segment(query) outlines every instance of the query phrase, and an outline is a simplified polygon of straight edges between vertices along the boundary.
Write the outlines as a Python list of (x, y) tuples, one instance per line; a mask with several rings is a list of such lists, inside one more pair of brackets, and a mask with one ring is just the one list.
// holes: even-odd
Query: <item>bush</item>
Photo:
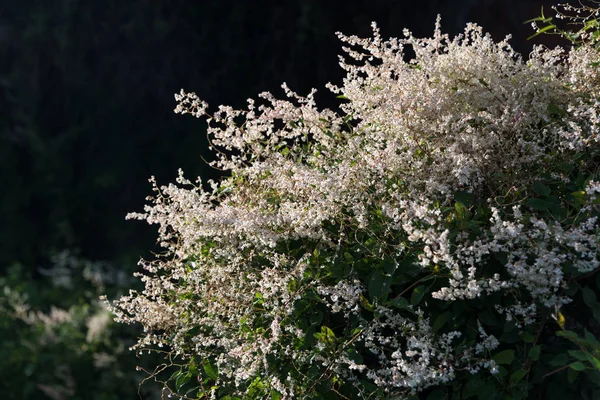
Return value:
[[(8, 275), (0, 278), (0, 337), (0, 373), (7, 378), (0, 383), (0, 394), (2, 398), (24, 400), (31, 399), (72, 400), (85, 399), (108, 400), (141, 398), (137, 383), (144, 376), (134, 370), (135, 362), (126, 349), (135, 341), (136, 331), (112, 322), (110, 313), (98, 298), (101, 293), (116, 293), (121, 288), (132, 283), (126, 274), (107, 263), (86, 261), (67, 251), (55, 255), (51, 268), (40, 270), (48, 279), (27, 279), (26, 269), (17, 264), (12, 266)], [(150, 393), (144, 392), (145, 399), (151, 399)]]
[(526, 62), (504, 41), (496, 43), (472, 23), (455, 39), (441, 33), (438, 19), (433, 38), (419, 39), (406, 30), (404, 38), (384, 41), (374, 23), (372, 39), (340, 35), (347, 56), (340, 63), (347, 73), (342, 86), (327, 85), (343, 101), (340, 112), (316, 109), (314, 91), (304, 98), (283, 85), (287, 101), (263, 92), (261, 106), (250, 98), (246, 111), (220, 106), (213, 116), (206, 113), (208, 105), (192, 93), (178, 93), (175, 112), (207, 117), (215, 167), (231, 173), (222, 182), (193, 183), (180, 175), (176, 185), (154, 186), (156, 194), (144, 212), (128, 216), (159, 225), (159, 242), (166, 251), (153, 261), (143, 261), (145, 290), (121, 298), (111, 306), (119, 322), (142, 324), (146, 332), (134, 348), (164, 354), (166, 361), (150, 375), (165, 384), (166, 389), (186, 398), (476, 398), (481, 399), (578, 398), (597, 399), (600, 392), (600, 325), (598, 236), (599, 150), (599, 53), (594, 45), (584, 44), (569, 50), (536, 47)]

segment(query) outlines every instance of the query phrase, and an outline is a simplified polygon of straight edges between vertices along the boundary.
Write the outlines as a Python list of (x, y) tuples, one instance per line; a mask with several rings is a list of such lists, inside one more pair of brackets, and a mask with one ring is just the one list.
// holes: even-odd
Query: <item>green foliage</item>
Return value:
[[(306, 133), (300, 146), (285, 140), (269, 149), (266, 138), (238, 140), (237, 111), (223, 111), (228, 117), (216, 120), (232, 129), (216, 133), (226, 151), (234, 148), (244, 156), (231, 160), (223, 153), (222, 165), (248, 177), (234, 176), (216, 198), (200, 202), (197, 188), (190, 192), (177, 187), (163, 188), (153, 208), (160, 217), (140, 216), (161, 225), (161, 239), (174, 242), (171, 257), (148, 266), (147, 291), (122, 298), (116, 305), (121, 322), (142, 321), (151, 339), (138, 342), (141, 349), (172, 345), (164, 370), (150, 374), (154, 377), (176, 370), (165, 382), (168, 390), (188, 398), (285, 398), (290, 392), (300, 399), (353, 399), (399, 397), (420, 399), (471, 398), (491, 400), (542, 398), (597, 398), (600, 382), (598, 275), (598, 239), (600, 152), (593, 141), (567, 142), (551, 147), (535, 136), (543, 134), (560, 143), (564, 130), (552, 137), (548, 129), (589, 121), (569, 121), (568, 101), (589, 100), (587, 96), (560, 84), (544, 88), (568, 98), (563, 105), (538, 101), (520, 140), (544, 148), (522, 164), (480, 165), (485, 184), (469, 182), (467, 171), (448, 168), (464, 180), (438, 176), (426, 182), (443, 189), (422, 190), (418, 183), (406, 190), (400, 179), (412, 163), (397, 163), (398, 176), (360, 174), (347, 168), (365, 182), (356, 183), (361, 196), (341, 192), (364, 209), (333, 199), (312, 228), (325, 231), (316, 237), (287, 227), (289, 214), (275, 212), (284, 205), (308, 209), (317, 205), (294, 200), (330, 195), (307, 170), (314, 167), (321, 150), (339, 151), (334, 145), (317, 149), (308, 145)], [(433, 151), (445, 152), (423, 138), (404, 157), (432, 175)], [(370, 65), (359, 71), (345, 65), (355, 75), (395, 76), (397, 59), (385, 53), (382, 63), (395, 60), (385, 75)], [(324, 169), (335, 163), (363, 161), (365, 170), (379, 159), (359, 157), (361, 147), (344, 160), (331, 159), (320, 165)], [(310, 187), (300, 194), (300, 181), (277, 181), (272, 170), (292, 176), (301, 168)], [(476, 96), (493, 88), (482, 78), (458, 81)], [(380, 99), (357, 96), (357, 109), (368, 115)], [(422, 51), (435, 61), (448, 55), (439, 50), (441, 33), (436, 29), (435, 52)], [(403, 201), (388, 207), (372, 199), (390, 193)], [(238, 229), (232, 210), (259, 218), (241, 221), (245, 229)], [(392, 135), (375, 137), (381, 142), (369, 151), (387, 150)], [(485, 161), (502, 145), (513, 145), (509, 139), (481, 153)], [(296, 119), (284, 125), (302, 131), (306, 120)], [(496, 97), (489, 109), (506, 110), (505, 101)], [(363, 86), (369, 96), (386, 90), (383, 86)], [(429, 98), (414, 112), (415, 119), (433, 101)], [(246, 123), (258, 137), (254, 112)], [(365, 116), (365, 130), (381, 128)], [(274, 164), (286, 161), (296, 163), (278, 171)], [(275, 114), (293, 109), (285, 102), (287, 109), (262, 108)], [(345, 131), (322, 136), (338, 141)], [(526, 147), (515, 147), (515, 158), (528, 151)], [(232, 294), (214, 288), (229, 283)], [(351, 139), (362, 139), (349, 123)], [(437, 80), (427, 74), (422, 87)], [(512, 52), (503, 68), (515, 62)], [(482, 44), (487, 40), (467, 29)], [(397, 82), (390, 79), (394, 99)], [(370, 178), (383, 182), (377, 190)], [(398, 161), (379, 152), (384, 161)], [(239, 159), (257, 163), (248, 167)], [(217, 200), (229, 201), (220, 209)], [(290, 131), (277, 132), (288, 139)], [(470, 119), (465, 126), (478, 128)], [(539, 86), (552, 80), (544, 76)], [(518, 137), (508, 128), (508, 138)], [(195, 211), (190, 219), (186, 207)], [(200, 315), (191, 324), (191, 314)], [(300, 103), (313, 105), (311, 98)]]
[[(555, 5), (553, 8), (558, 14), (554, 17), (545, 17), (543, 7), (542, 7), (540, 16), (527, 21), (524, 23), (532, 23), (535, 28), (536, 32), (527, 39), (531, 39), (542, 34), (552, 34), (559, 35), (569, 41), (576, 46), (581, 46), (585, 44), (592, 46), (596, 48), (600, 48), (600, 24), (597, 18), (599, 8), (598, 3), (593, 0), (591, 2), (581, 1), (577, 4), (562, 4), (562, 10), (559, 11)], [(568, 30), (564, 30), (557, 25), (562, 25), (556, 19), (570, 21), (566, 24), (579, 26), (578, 31)]]
[[(118, 271), (109, 268), (103, 264), (82, 263), (62, 265), (49, 271), (52, 275), (44, 280), (33, 281), (26, 276), (21, 266), (13, 265), (6, 276), (0, 278), (0, 338), (0, 375), (11, 378), (0, 381), (0, 394), (3, 399), (25, 400), (49, 399), (53, 400), (70, 399), (78, 400), (91, 399), (103, 400), (132, 399), (138, 395), (138, 384), (143, 375), (134, 372), (136, 364), (127, 349), (136, 334), (135, 330), (114, 324), (108, 310), (99, 302), (98, 295), (108, 292), (114, 295), (119, 283), (109, 278), (119, 276)], [(155, 388), (149, 386), (139, 393), (146, 398)]]

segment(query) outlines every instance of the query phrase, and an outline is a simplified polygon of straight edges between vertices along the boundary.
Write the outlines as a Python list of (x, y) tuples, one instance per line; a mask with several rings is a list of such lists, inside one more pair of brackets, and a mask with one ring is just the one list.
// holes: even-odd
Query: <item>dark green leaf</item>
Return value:
[(498, 325), (498, 321), (493, 311), (489, 309), (487, 309), (477, 314), (477, 317), (482, 324), (490, 326), (494, 326)]
[[(584, 329), (584, 335), (585, 339), (591, 342), (593, 342), (597, 341), (596, 337), (590, 332), (586, 329)], [(600, 347), (600, 343), (597, 343), (595, 347)]]
[(443, 327), (446, 323), (448, 321), (452, 318), (452, 313), (448, 311), (446, 311), (438, 316), (435, 320), (432, 326), (433, 333), (434, 332), (436, 332)]
[(384, 272), (389, 275), (393, 275), (396, 270), (398, 267), (398, 263), (394, 260), (385, 259), (381, 264), (381, 268), (382, 267)]
[(511, 374), (509, 379), (511, 386), (515, 385), (519, 382), (528, 374), (528, 370), (524, 369), (518, 369)]
[(345, 260), (349, 263), (353, 263), (354, 261), (354, 257), (349, 252), (345, 252), (344, 255)]
[[(550, 115), (556, 116), (560, 116), (565, 114), (565, 111), (556, 105), (551, 103), (547, 106), (547, 110)], [(552, 24), (551, 26), (544, 28), (544, 29), (548, 30), (549, 28), (554, 27)]]
[(403, 309), (409, 307), (410, 304), (409, 303), (405, 298), (401, 297), (397, 298), (395, 298), (390, 301), (390, 304), (395, 307), (399, 309)]
[(411, 304), (413, 305), (417, 305), (420, 303), (424, 296), (426, 292), (428, 286), (422, 285), (417, 287), (413, 290), (411, 297)]
[(579, 374), (580, 371), (578, 370), (572, 369), (568, 369), (567, 372), (567, 379), (568, 383), (573, 384), (577, 378)]
[(596, 320), (600, 320), (600, 303), (597, 301), (595, 292), (587, 286), (582, 289), (582, 294), (584, 302), (591, 309)]
[(462, 191), (458, 191), (454, 193), (454, 200), (463, 204), (468, 207), (473, 205), (474, 203), (474, 197), (472, 193), (470, 193)]
[(556, 332), (556, 335), (559, 336), (569, 339), (577, 339), (578, 337), (577, 333), (574, 332), (569, 330), (562, 330)]
[(589, 361), (590, 357), (591, 356), (587, 353), (583, 351), (579, 350), (569, 350), (568, 352), (570, 356), (577, 359), (577, 360), (584, 361)]
[(311, 315), (310, 317), (310, 321), (311, 325), (316, 326), (322, 325), (321, 324), (322, 322), (324, 317), (324, 313), (320, 310), (316, 310), (318, 311), (316, 313)]
[(522, 338), (525, 343), (533, 343), (535, 340), (535, 336), (529, 332), (525, 332), (522, 334)]
[(557, 168), (561, 171), (566, 173), (570, 173), (573, 169), (574, 168), (572, 164), (564, 162), (557, 164)]
[(546, 210), (552, 206), (552, 203), (548, 201), (541, 199), (531, 198), (526, 200), (526, 204), (531, 208), (535, 210)]
[(370, 279), (368, 288), (369, 296), (371, 301), (378, 300), (382, 302), (385, 301), (388, 295), (390, 288), (391, 277), (385, 275), (380, 271), (374, 271)]
[(535, 346), (529, 350), (529, 355), (528, 355), (531, 360), (536, 361), (539, 359), (540, 354), (542, 345), (537, 345)]
[(580, 361), (577, 361), (572, 363), (568, 366), (572, 369), (576, 371), (581, 371), (585, 369), (586, 368), (584, 363)]
[(422, 268), (416, 263), (414, 259), (410, 258), (406, 258), (400, 262), (398, 268), (399, 272), (404, 276), (413, 277), (417, 276), (421, 271), (422, 273)]
[(510, 349), (509, 349), (496, 354), (493, 358), (496, 363), (501, 365), (504, 364), (511, 364), (514, 359), (515, 355), (515, 351)]
[(364, 361), (360, 353), (359, 353), (354, 349), (349, 349), (347, 352), (348, 358), (354, 362), (359, 365), (364, 363)]
[(533, 191), (537, 194), (543, 196), (547, 196), (551, 193), (551, 189), (546, 186), (537, 180), (533, 185)]
[(559, 354), (549, 361), (549, 365), (555, 367), (561, 367), (565, 365), (568, 361), (568, 359), (569, 359), (567, 354), (561, 353), (563, 354)]

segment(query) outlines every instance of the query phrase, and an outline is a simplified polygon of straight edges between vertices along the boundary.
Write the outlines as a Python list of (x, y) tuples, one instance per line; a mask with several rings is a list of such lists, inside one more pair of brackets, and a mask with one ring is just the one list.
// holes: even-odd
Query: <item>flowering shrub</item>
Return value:
[(177, 184), (159, 187), (153, 179), (155, 195), (143, 212), (128, 215), (159, 226), (159, 241), (166, 251), (154, 261), (143, 261), (145, 290), (131, 293), (112, 304), (118, 321), (143, 324), (145, 334), (133, 348), (164, 353), (167, 360), (151, 375), (165, 382), (165, 390), (190, 398), (406, 398), (411, 395), (441, 400), (455, 393), (462, 398), (576, 397), (598, 392), (600, 357), (597, 340), (600, 305), (595, 297), (600, 287), (598, 251), (600, 103), (599, 53), (592, 45), (569, 50), (537, 47), (525, 62), (505, 40), (497, 43), (472, 23), (455, 39), (441, 33), (439, 18), (432, 38), (420, 39), (405, 30), (403, 38), (384, 41), (374, 23), (372, 39), (338, 34), (346, 46), (340, 64), (347, 74), (341, 86), (327, 85), (343, 101), (340, 112), (317, 109), (313, 92), (304, 98), (283, 85), (285, 101), (263, 92), (259, 103), (249, 98), (246, 111), (223, 106), (210, 116), (207, 105), (194, 94), (181, 91), (175, 111), (209, 119), (208, 133), (217, 158), (211, 164), (231, 174), (221, 182), (190, 182), (180, 173)]
[[(125, 286), (131, 286), (132, 280), (122, 271), (107, 262), (93, 262), (82, 259), (69, 250), (54, 255), (50, 268), (38, 270), (46, 278), (34, 280), (27, 276), (26, 269), (17, 264), (9, 267), (9, 273), (0, 278), (0, 372), (5, 377), (0, 384), (0, 399), (37, 400), (41, 398), (55, 400), (94, 399), (111, 400), (137, 397), (139, 380), (144, 376), (134, 370), (135, 363), (128, 355), (127, 349), (134, 340), (136, 331), (112, 322), (111, 314), (97, 297), (102, 293), (113, 293)], [(145, 399), (152, 399), (147, 386), (143, 393)], [(160, 391), (155, 388), (154, 393), (160, 396)]]

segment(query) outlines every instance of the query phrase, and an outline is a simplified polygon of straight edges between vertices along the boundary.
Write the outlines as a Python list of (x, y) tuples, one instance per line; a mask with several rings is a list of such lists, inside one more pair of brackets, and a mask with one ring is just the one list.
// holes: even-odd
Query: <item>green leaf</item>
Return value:
[(398, 297), (393, 299), (389, 302), (392, 306), (397, 308), (400, 309), (408, 308), (410, 304), (409, 303), (406, 299), (402, 297)]
[(420, 285), (413, 290), (411, 297), (411, 304), (414, 306), (419, 304), (423, 298), (426, 292), (427, 286), (423, 285)]
[(515, 355), (515, 351), (509, 349), (496, 354), (493, 358), (496, 363), (501, 365), (504, 364), (511, 364), (514, 359)]
[(468, 209), (464, 204), (460, 202), (456, 202), (455, 204), (455, 208), (456, 214), (458, 220), (461, 221), (468, 219), (470, 216), (469, 210)]
[[(565, 114), (566, 114), (564, 110), (557, 106), (557, 105), (551, 103), (547, 106), (547, 110), (550, 115), (555, 116), (561, 116)], [(548, 30), (549, 27), (543, 28), (547, 30)], [(551, 27), (554, 27), (554, 25), (551, 25)]]
[(324, 325), (322, 326), (321, 327), (321, 332), (314, 335), (317, 339), (325, 343), (330, 344), (334, 344), (334, 343), (336, 339), (335, 333), (328, 327)]
[(559, 354), (549, 361), (549, 365), (555, 367), (561, 367), (565, 365), (568, 361), (568, 359), (569, 359), (567, 354), (561, 353), (563, 354)]
[(588, 307), (593, 308), (597, 305), (597, 301), (595, 292), (588, 287), (583, 287), (582, 292), (583, 299), (585, 303)]
[(271, 393), (271, 399), (274, 400), (280, 400), (281, 398), (281, 394), (278, 392), (274, 390), (272, 390)]
[(552, 203), (548, 201), (541, 199), (531, 198), (526, 200), (526, 205), (535, 210), (546, 210), (552, 206)]
[(524, 369), (518, 369), (511, 374), (509, 380), (511, 386), (515, 385), (520, 381), (528, 374), (528, 370)]
[(204, 359), (202, 363), (203, 368), (205, 372), (211, 379), (216, 380), (218, 379), (218, 370), (216, 366), (217, 365), (212, 364), (209, 359)]
[(595, 336), (590, 332), (586, 329), (584, 329), (584, 335), (585, 339), (591, 343), (591, 342), (595, 342), (594, 348), (595, 347), (596, 347), (600, 348), (600, 342), (597, 342), (597, 340)]
[(600, 303), (597, 301), (595, 292), (587, 286), (582, 289), (582, 294), (584, 302), (592, 311), (595, 319), (600, 321)]
[(533, 185), (533, 191), (537, 194), (543, 196), (547, 196), (551, 193), (551, 189), (546, 186), (537, 180)]
[(422, 272), (422, 268), (418, 265), (412, 257), (407, 257), (400, 262), (398, 266), (398, 271), (403, 275), (409, 278), (415, 277)]
[(176, 380), (184, 373), (180, 370), (178, 370), (174, 372), (169, 379), (169, 381)]
[(536, 361), (538, 360), (541, 352), (542, 345), (537, 345), (535, 346), (529, 350), (528, 356), (531, 360)]
[(572, 363), (568, 366), (572, 369), (576, 371), (581, 371), (586, 369), (584, 368), (586, 368), (584, 363), (580, 361), (577, 361)]
[(312, 326), (320, 326), (324, 318), (324, 314), (322, 310), (317, 310), (317, 312), (316, 313), (311, 315), (309, 319)]
[(435, 320), (432, 326), (432, 328), (433, 332), (437, 332), (440, 329), (451, 319), (453, 314), (451, 312), (447, 311), (438, 316)]
[(594, 367), (597, 371), (600, 371), (600, 360), (598, 358), (594, 357), (590, 357), (590, 362)]
[(354, 262), (354, 258), (353, 255), (348, 252), (345, 252), (344, 255), (345, 260), (350, 264)]
[(525, 332), (522, 334), (522, 338), (524, 342), (529, 343), (533, 343), (535, 340), (535, 336), (529, 332)]
[(359, 301), (362, 307), (369, 311), (374, 311), (375, 307), (369, 301), (366, 297), (361, 294), (359, 298)]
[(541, 8), (541, 16), (528, 20), (523, 23), (528, 24), (529, 24), (533, 22), (542, 22), (544, 23), (551, 22), (553, 18), (552, 17), (548, 18), (547, 19), (544, 15), (543, 9), (543, 5)]
[(557, 168), (561, 171), (566, 173), (570, 173), (573, 169), (574, 168), (572, 164), (566, 162), (562, 162), (562, 163), (557, 164)]
[(391, 277), (385, 275), (380, 271), (377, 270), (372, 273), (370, 281), (369, 280), (368, 290), (371, 301), (378, 300), (384, 302), (389, 294), (390, 288)]
[(556, 334), (558, 336), (574, 340), (578, 338), (577, 332), (576, 334), (575, 332), (568, 330), (560, 330), (562, 331), (557, 331)]
[(382, 266), (384, 272), (389, 275), (393, 275), (396, 270), (397, 270), (398, 266), (397, 261), (393, 260), (386, 259), (381, 262), (381, 268)]
[(583, 351), (579, 350), (569, 350), (568, 352), (570, 356), (577, 359), (577, 360), (584, 361), (589, 361), (590, 357), (591, 356), (587, 353)]
[(347, 352), (348, 358), (354, 362), (359, 365), (364, 363), (364, 361), (360, 353), (354, 349), (349, 349)]
[(177, 392), (179, 392), (184, 385), (190, 380), (191, 376), (192, 375), (188, 372), (189, 373), (179, 375), (177, 379), (175, 384)]
[(487, 309), (477, 314), (477, 317), (480, 322), (485, 325), (490, 326), (494, 326), (498, 325), (498, 321), (493, 311), (489, 309)]
[[(201, 390), (202, 388), (202, 386), (194, 386), (187, 390), (186, 389), (185, 396), (186, 396), (195, 391)], [(216, 386), (214, 386), (210, 389), (214, 388), (218, 389), (220, 387)]]
[(535, 37), (552, 29), (556, 28), (557, 27), (553, 24), (552, 24), (540, 29), (535, 33), (527, 38), (527, 40), (529, 40)]
[(567, 382), (571, 383), (571, 384), (576, 381), (578, 374), (579, 376), (579, 371), (572, 369), (569, 368), (567, 371)]
[(573, 384), (577, 378), (579, 374), (580, 371), (573, 369), (568, 369), (567, 372), (567, 379), (568, 383)]
[(454, 193), (454, 200), (463, 204), (468, 207), (473, 205), (474, 203), (474, 197), (472, 193), (470, 193), (462, 191), (458, 191)]

